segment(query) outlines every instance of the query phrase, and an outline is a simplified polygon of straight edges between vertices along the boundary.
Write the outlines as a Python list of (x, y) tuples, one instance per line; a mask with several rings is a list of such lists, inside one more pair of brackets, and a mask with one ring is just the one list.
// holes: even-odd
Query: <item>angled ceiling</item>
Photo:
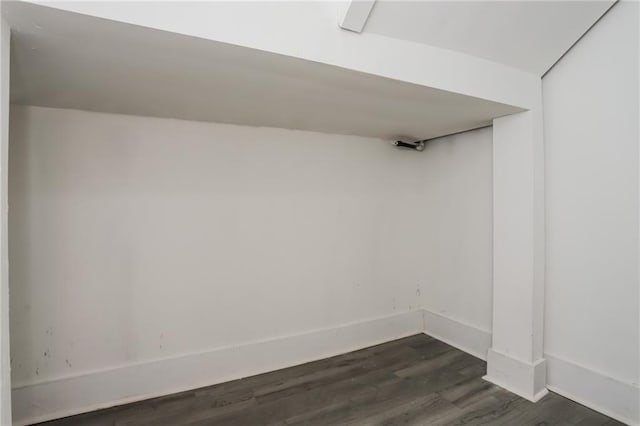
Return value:
[[(13, 103), (259, 126), (268, 126), (386, 138), (426, 139), (488, 125), (493, 118), (522, 111), (523, 103), (501, 104), (526, 97), (539, 86), (539, 77), (609, 8), (613, 1), (508, 1), (450, 2), (377, 0), (361, 35), (339, 29), (335, 3), (241, 3), (200, 3), (182, 2), (136, 3), (54, 3), (54, 8), (27, 2), (2, 2), (2, 13), (12, 28), (12, 59), (11, 98)], [(81, 14), (68, 9), (82, 5), (103, 15)], [(517, 93), (522, 88), (522, 97), (503, 97), (504, 93)], [(398, 74), (396, 69), (412, 71)]]
[(259, 126), (268, 126), (377, 137), (387, 139), (402, 137), (419, 139), (436, 137), (490, 124), (493, 118), (522, 110), (499, 103), (319, 63), (234, 45), (112, 21), (27, 3), (4, 3), (2, 13), (12, 27), (11, 99), (14, 103), (118, 113)]
[(613, 1), (415, 1), (378, 0), (369, 16), (364, 31), (384, 36), (426, 44), (462, 52), (540, 75), (547, 71), (611, 6)]

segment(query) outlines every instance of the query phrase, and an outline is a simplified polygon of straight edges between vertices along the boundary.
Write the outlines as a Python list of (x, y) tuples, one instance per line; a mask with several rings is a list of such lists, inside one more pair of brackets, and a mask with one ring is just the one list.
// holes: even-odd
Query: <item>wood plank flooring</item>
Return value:
[(319, 361), (213, 386), (43, 423), (52, 426), (87, 425), (149, 425), (160, 426), (197, 425), (252, 426), (319, 425), (432, 425), (436, 426), (473, 425), (561, 426), (618, 425), (623, 424), (555, 394), (550, 394), (535, 405), (483, 380), (485, 369), (484, 362), (433, 338), (421, 334)]

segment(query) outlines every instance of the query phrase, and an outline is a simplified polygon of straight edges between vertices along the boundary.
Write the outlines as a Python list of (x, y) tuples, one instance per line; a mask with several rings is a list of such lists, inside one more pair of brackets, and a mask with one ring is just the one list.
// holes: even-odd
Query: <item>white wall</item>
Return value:
[[(157, 365), (189, 378), (179, 360), (227, 371), (180, 385), (186, 387), (255, 373), (263, 366), (253, 358), (253, 366), (232, 364), (242, 349), (272, 339), (310, 346), (305, 354), (286, 355), (278, 346), (262, 358), (282, 358), (263, 368), (275, 368), (424, 330), (421, 304), (447, 319), (491, 329), (491, 128), (435, 140), (424, 153), (397, 150), (381, 140), (269, 128), (257, 128), (43, 108), (13, 106), (10, 151), (11, 307), (14, 407), (19, 422), (90, 409), (127, 397), (113, 393), (85, 401), (86, 393), (103, 392), (100, 381), (119, 382)], [(143, 375), (153, 393), (168, 392), (155, 379)], [(232, 354), (203, 361), (200, 354)], [(300, 336), (314, 336), (314, 343), (300, 344)]]
[(424, 308), (431, 312), (471, 326), (487, 333), (491, 332), (492, 322), (492, 130), (491, 127), (437, 139), (430, 142), (424, 152), (428, 178), (424, 189), (430, 200), (430, 207), (424, 221), (428, 223), (429, 243), (426, 247), (424, 271), (426, 275), (421, 297)]
[(640, 422), (638, 385), (640, 372), (638, 250), (639, 213), (638, 200), (639, 131), (638, 82), (640, 71), (638, 65), (638, 2), (620, 2), (563, 58), (543, 80), (546, 157), (547, 219), (547, 252), (545, 350), (549, 364), (549, 383), (551, 388), (629, 422)]
[(8, 248), (7, 243), (8, 227), (8, 161), (9, 123), (9, 79), (10, 69), (9, 65), (10, 57), (10, 29), (5, 20), (0, 18), (0, 238), (1, 242), (0, 247), (0, 424), (5, 425), (11, 422), (11, 390), (9, 344), (10, 340), (9, 331), (9, 312)]
[[(10, 187), (11, 307), (13, 386), (19, 388), (129, 365), (325, 329), (416, 310), (418, 303), (416, 294), (423, 280), (421, 270), (407, 266), (407, 262), (420, 262), (426, 238), (422, 225), (429, 206), (424, 193), (428, 172), (425, 155), (394, 149), (388, 141), (268, 128), (257, 128), (16, 106), (12, 109)], [(314, 355), (319, 357), (398, 336), (379, 333)], [(418, 319), (404, 334), (421, 331), (421, 315)], [(29, 414), (48, 401), (31, 401)], [(287, 362), (308, 361), (304, 357)]]
[[(425, 179), (424, 156), (398, 151), (378, 140), (264, 128), (256, 128), (89, 113), (79, 111), (15, 107), (11, 130), (11, 273), (14, 376), (15, 385), (91, 370), (323, 328), (413, 309), (418, 277), (404, 273), (403, 257), (391, 254), (384, 234), (406, 228), (402, 218), (420, 217), (428, 209), (421, 183)], [(418, 227), (407, 239), (413, 248), (422, 237)]]

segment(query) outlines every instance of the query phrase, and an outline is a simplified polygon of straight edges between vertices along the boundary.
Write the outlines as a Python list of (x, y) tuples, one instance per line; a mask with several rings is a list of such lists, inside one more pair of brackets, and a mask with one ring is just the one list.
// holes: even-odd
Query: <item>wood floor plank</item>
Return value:
[(486, 381), (479, 377), (474, 377), (449, 388), (447, 388), (439, 392), (442, 397), (458, 407), (463, 409), (488, 397), (501, 391), (498, 387)]
[(330, 426), (334, 425), (365, 426), (381, 425), (458, 426), (488, 425), (493, 426), (530, 426), (537, 425), (560, 426), (617, 426), (621, 423), (553, 393), (534, 404), (483, 380), (486, 369), (485, 362), (422, 333), (361, 350), (259, 375), (189, 391), (43, 423), (50, 426), (140, 426), (144, 425), (163, 426)]

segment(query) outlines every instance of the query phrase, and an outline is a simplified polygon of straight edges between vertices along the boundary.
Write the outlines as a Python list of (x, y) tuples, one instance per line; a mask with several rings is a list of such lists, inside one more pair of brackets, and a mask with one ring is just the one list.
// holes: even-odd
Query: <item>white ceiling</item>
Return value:
[(462, 52), (541, 75), (549, 69), (589, 28), (615, 1), (601, 1), (442, 1), (412, 1), (377, 0), (363, 31), (395, 38), (413, 41)]
[(12, 27), (11, 99), (15, 103), (150, 116), (262, 126), (270, 126), (394, 139), (400, 137), (421, 139), (434, 137), (479, 127), (491, 123), (492, 118), (520, 111), (515, 107), (318, 63), (251, 49), (82, 15), (27, 3), (4, 3), (3, 14)]

